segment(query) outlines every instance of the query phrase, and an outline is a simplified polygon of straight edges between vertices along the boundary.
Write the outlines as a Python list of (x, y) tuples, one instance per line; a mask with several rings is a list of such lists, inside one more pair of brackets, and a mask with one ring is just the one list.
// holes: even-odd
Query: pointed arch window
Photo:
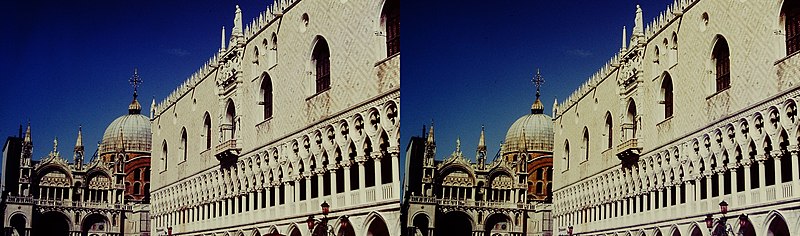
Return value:
[(673, 116), (673, 107), (674, 103), (672, 79), (669, 73), (665, 73), (663, 77), (661, 88), (662, 100), (664, 112), (664, 120)]
[(317, 94), (325, 91), (330, 89), (330, 53), (327, 41), (322, 37), (318, 37), (313, 52), (312, 57), (312, 61), (315, 67), (316, 91)]
[(227, 140), (231, 140), (235, 138), (236, 126), (236, 110), (235, 105), (232, 100), (229, 100), (226, 107), (225, 124), (222, 124), (221, 130), (223, 131), (223, 135)]
[(204, 116), (204, 130), (206, 145), (206, 150), (212, 149), (211, 148), (211, 143), (212, 145), (211, 138), (212, 134), (211, 130), (211, 120), (210, 116), (207, 111)]
[(162, 157), (161, 157), (164, 167), (163, 167), (166, 172), (168, 165), (168, 146), (166, 141), (165, 139), (162, 143)]
[(386, 40), (387, 56), (391, 56), (400, 52), (400, 7), (399, 0), (388, 0), (384, 6), (382, 17), (382, 22), (384, 23), (386, 35)]
[(589, 135), (588, 128), (586, 127), (584, 127), (583, 134), (583, 140), (581, 148), (583, 152), (583, 159), (584, 161), (588, 160), (589, 156)]
[(607, 112), (606, 115), (605, 125), (606, 131), (607, 143), (607, 147), (608, 149), (612, 148), (613, 142), (613, 118), (610, 113), (611, 112)]
[(569, 169), (570, 159), (570, 148), (569, 141), (567, 140), (565, 141), (564, 150), (564, 155), (563, 159), (565, 164), (564, 163), (565, 167), (564, 170), (568, 170)]
[(262, 76), (262, 80), (260, 88), (260, 93), (262, 101), (260, 103), (263, 107), (264, 119), (267, 119), (273, 116), (273, 90), (272, 85), (271, 78), (268, 74), (264, 73)]
[(785, 1), (782, 8), (782, 12), (784, 23), (785, 30), (786, 50), (787, 55), (790, 55), (796, 52), (800, 51), (800, 3), (797, 1)]
[(185, 161), (187, 160), (188, 153), (188, 149), (187, 134), (185, 127), (181, 129), (181, 148), (180, 146), (182, 153), (182, 160)]
[(720, 92), (729, 88), (730, 88), (730, 60), (729, 58), (730, 54), (728, 44), (725, 38), (720, 36), (715, 44), (713, 52), (713, 56), (716, 72), (716, 92)]

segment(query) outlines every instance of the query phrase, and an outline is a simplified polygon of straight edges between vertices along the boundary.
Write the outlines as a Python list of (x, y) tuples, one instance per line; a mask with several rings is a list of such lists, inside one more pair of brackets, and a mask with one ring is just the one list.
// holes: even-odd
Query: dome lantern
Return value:
[(538, 69), (532, 81), (536, 87), (536, 98), (531, 107), (531, 113), (518, 118), (510, 127), (507, 132), (504, 142), (502, 150), (503, 155), (511, 153), (528, 152), (553, 152), (553, 142), (554, 136), (552, 118), (543, 113), (544, 107), (540, 99), (540, 87), (545, 82)]

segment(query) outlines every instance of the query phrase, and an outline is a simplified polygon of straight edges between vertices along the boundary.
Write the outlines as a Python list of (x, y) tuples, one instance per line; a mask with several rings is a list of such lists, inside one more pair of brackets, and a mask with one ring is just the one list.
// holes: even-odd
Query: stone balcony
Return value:
[(626, 140), (618, 145), (617, 146), (617, 157), (624, 163), (633, 163), (637, 162), (641, 154), (642, 147), (640, 146), (637, 138), (633, 138)]
[(241, 147), (237, 145), (237, 139), (230, 139), (219, 144), (215, 148), (215, 157), (220, 161), (234, 160), (239, 156), (242, 149)]

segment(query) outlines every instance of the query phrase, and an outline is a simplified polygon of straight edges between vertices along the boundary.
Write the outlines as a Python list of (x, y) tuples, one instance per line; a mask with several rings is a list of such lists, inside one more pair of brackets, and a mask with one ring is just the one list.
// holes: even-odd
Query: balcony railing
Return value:
[(132, 210), (132, 206), (123, 204), (115, 204), (103, 202), (87, 202), (81, 201), (59, 200), (37, 199), (30, 197), (10, 196), (6, 199), (8, 203), (25, 204), (31, 204), (42, 207), (52, 207), (75, 208), (104, 209)]
[(237, 145), (236, 139), (231, 139), (221, 143), (215, 147), (215, 154), (216, 158), (220, 161), (234, 159), (238, 157), (242, 148)]
[(617, 157), (624, 163), (631, 163), (636, 162), (641, 154), (642, 147), (639, 146), (638, 139), (632, 138), (620, 143), (617, 147)]

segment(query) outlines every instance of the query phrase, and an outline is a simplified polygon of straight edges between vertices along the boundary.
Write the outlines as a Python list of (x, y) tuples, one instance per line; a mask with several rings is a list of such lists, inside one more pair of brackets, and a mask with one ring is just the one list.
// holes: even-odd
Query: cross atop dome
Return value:
[(138, 95), (138, 87), (142, 84), (142, 80), (139, 76), (138, 72), (138, 68), (134, 68), (134, 72), (132, 76), (129, 80), (130, 85), (133, 87), (133, 100), (129, 106), (129, 114), (140, 114), (141, 110), (141, 106), (138, 101), (137, 99)]
[(134, 99), (138, 96), (137, 91), (138, 87), (142, 84), (143, 80), (139, 77), (138, 72), (138, 68), (134, 68), (134, 72), (133, 76), (129, 79), (129, 82), (133, 88), (134, 92)]
[(543, 105), (540, 100), (540, 87), (544, 84), (545, 80), (544, 79), (541, 75), (539, 70), (537, 67), (537, 70), (536, 75), (532, 78), (532, 82), (536, 88), (536, 98), (534, 102), (531, 107), (531, 110), (532, 114), (543, 114)]
[(540, 88), (544, 83), (545, 81), (543, 77), (541, 76), (540, 71), (537, 67), (537, 72), (535, 76), (531, 79), (535, 87), (536, 85), (536, 95), (537, 99), (539, 98), (540, 94)]

